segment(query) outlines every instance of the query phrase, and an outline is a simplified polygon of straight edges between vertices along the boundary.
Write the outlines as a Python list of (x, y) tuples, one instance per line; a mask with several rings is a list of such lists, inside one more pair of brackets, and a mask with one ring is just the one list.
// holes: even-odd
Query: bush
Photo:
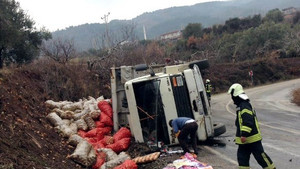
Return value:
[[(245, 87), (250, 87), (248, 86), (255, 85), (261, 85), (278, 81), (291, 79), (300, 76), (300, 71), (299, 66), (300, 62), (300, 58), (290, 58), (286, 59), (274, 59), (254, 60), (251, 62), (227, 63), (215, 64), (209, 64), (212, 66), (207, 70), (203, 71), (203, 79), (210, 79), (213, 87), (213, 92), (216, 93), (223, 92), (227, 91), (230, 86), (234, 83), (239, 83)], [(251, 79), (248, 73), (251, 69), (253, 73), (253, 84), (252, 84)]]
[(296, 89), (293, 91), (292, 97), (293, 95), (292, 102), (298, 105), (299, 107), (300, 105), (300, 88)]

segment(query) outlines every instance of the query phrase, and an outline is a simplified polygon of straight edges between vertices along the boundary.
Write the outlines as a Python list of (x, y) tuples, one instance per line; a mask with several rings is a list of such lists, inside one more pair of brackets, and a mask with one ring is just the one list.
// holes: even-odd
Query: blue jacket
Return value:
[(185, 123), (187, 120), (191, 120), (193, 118), (183, 117), (178, 117), (180, 118), (173, 119), (172, 124), (173, 131), (176, 133), (180, 130), (182, 129), (185, 124)]

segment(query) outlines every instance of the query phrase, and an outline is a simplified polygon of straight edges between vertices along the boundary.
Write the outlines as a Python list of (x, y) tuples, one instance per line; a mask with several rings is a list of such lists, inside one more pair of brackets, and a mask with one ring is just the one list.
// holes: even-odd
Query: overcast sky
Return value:
[(101, 18), (109, 12), (108, 21), (115, 19), (124, 19), (129, 20), (133, 18), (146, 12), (151, 12), (160, 9), (177, 6), (193, 5), (197, 3), (212, 1), (214, 0), (17, 0), (20, 4), (21, 8), (36, 22), (36, 26), (39, 28), (43, 26), (47, 28), (50, 31), (54, 31), (58, 29), (63, 29), (69, 26), (75, 26), (87, 23), (105, 23)]

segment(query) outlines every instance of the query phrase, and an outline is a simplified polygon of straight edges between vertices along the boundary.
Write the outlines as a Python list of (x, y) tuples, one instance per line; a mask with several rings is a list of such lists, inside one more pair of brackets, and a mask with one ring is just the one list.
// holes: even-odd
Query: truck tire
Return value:
[(226, 132), (226, 126), (225, 125), (221, 123), (218, 123), (213, 125), (214, 127), (214, 136), (218, 136)]
[(195, 64), (199, 67), (200, 71), (201, 70), (209, 68), (209, 63), (207, 59), (204, 60), (196, 61), (194, 61), (189, 63), (189, 68), (191, 68), (192, 69)]

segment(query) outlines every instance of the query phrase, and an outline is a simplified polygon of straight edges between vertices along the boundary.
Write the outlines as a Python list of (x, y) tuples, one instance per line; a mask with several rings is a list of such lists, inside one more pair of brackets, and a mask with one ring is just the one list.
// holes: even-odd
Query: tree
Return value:
[(200, 37), (204, 34), (203, 33), (202, 28), (203, 30), (201, 23), (190, 23), (190, 25), (189, 23), (183, 31), (183, 36), (186, 40), (187, 39), (191, 36), (194, 36), (195, 38)]
[(119, 43), (126, 41), (133, 42), (137, 40), (136, 29), (135, 31), (136, 27), (136, 24), (133, 22), (129, 24), (124, 24), (121, 28), (122, 39), (121, 40)]
[(39, 55), (39, 48), (41, 44), (43, 39), (47, 39), (51, 38), (51, 34), (44, 29), (38, 32), (34, 26), (34, 21), (31, 20), (29, 16), (25, 14), (23, 10), (20, 8), (19, 3), (14, 0), (0, 0), (0, 69), (3, 68), (4, 64), (16, 63), (20, 64), (27, 63), (31, 61)]
[(45, 56), (50, 58), (57, 62), (64, 64), (67, 63), (70, 59), (75, 57), (75, 53), (76, 53), (74, 46), (74, 41), (72, 40), (64, 39), (66, 40), (56, 39), (52, 39), (54, 40), (50, 40), (44, 43), (42, 47), (42, 50)]
[(241, 22), (239, 18), (234, 18), (230, 19), (226, 21), (224, 26), (226, 26), (224, 27), (228, 29), (226, 31), (230, 33), (235, 33), (233, 32), (239, 31), (240, 27), (240, 22)]
[(263, 21), (269, 21), (277, 23), (282, 22), (284, 18), (283, 13), (278, 9), (272, 9), (274, 10), (270, 10), (263, 19)]
[(194, 36), (190, 36), (187, 41), (187, 47), (190, 49), (197, 49), (196, 43), (197, 45), (197, 40)]
[(300, 11), (297, 11), (293, 19), (293, 24), (296, 24), (300, 22)]

